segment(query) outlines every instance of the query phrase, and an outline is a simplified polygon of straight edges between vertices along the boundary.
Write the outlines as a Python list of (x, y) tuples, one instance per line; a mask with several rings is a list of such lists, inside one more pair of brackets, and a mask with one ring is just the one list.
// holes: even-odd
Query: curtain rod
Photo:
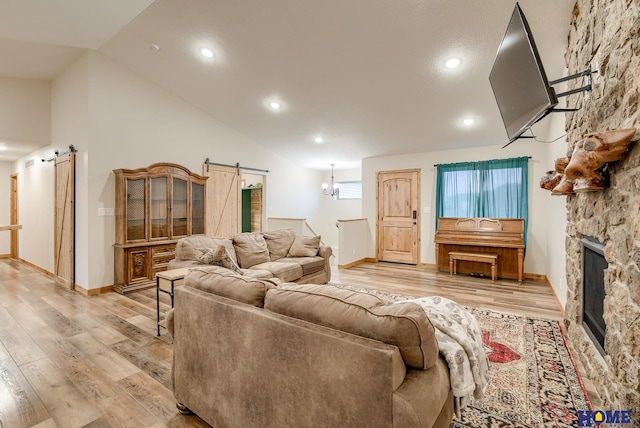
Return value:
[(209, 172), (209, 166), (211, 165), (228, 167), (235, 168), (238, 170), (238, 175), (240, 169), (247, 170), (262, 172), (268, 173), (271, 171), (267, 170), (254, 168), (246, 167), (242, 167), (238, 162), (234, 165), (210, 162), (209, 158), (206, 158), (205, 162), (204, 162), (207, 166), (207, 172)]
[[(435, 164), (432, 166), (436, 167), (440, 164)], [(532, 157), (530, 156), (526, 157), (529, 159), (532, 159)]]

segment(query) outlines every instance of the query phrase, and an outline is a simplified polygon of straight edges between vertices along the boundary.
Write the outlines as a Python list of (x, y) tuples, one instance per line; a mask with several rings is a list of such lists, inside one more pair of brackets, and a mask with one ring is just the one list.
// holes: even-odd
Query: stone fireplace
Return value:
[[(566, 274), (568, 290), (565, 320), (568, 338), (602, 399), (603, 410), (631, 410), (632, 426), (640, 426), (640, 144), (634, 141), (626, 158), (609, 165), (610, 187), (602, 191), (567, 196)], [(579, 141), (589, 132), (629, 128), (640, 128), (640, 116), (638, 110), (640, 99), (640, 2), (629, 0), (577, 0), (569, 34), (566, 61), (569, 75), (591, 67), (600, 71), (593, 79), (593, 90), (589, 93), (571, 95), (567, 101), (568, 106), (578, 105), (579, 110), (574, 115), (566, 114), (567, 139), (569, 146)], [(602, 317), (605, 327), (602, 355), (583, 326), (584, 317), (583, 258), (586, 251), (582, 241), (586, 237), (591, 237), (603, 244), (603, 274), (604, 298), (602, 304)], [(570, 84), (570, 89), (580, 86), (583, 81)], [(639, 140), (637, 132), (633, 140)]]

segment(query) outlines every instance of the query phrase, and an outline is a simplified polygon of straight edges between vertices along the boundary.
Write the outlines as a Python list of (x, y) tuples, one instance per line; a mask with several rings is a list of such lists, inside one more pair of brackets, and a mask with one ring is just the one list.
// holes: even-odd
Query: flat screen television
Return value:
[(500, 45), (489, 77), (490, 83), (496, 99), (509, 140), (505, 147), (517, 139), (536, 122), (548, 114), (559, 103), (554, 89), (550, 86), (536, 47), (529, 25), (518, 3), (516, 3), (509, 23)]

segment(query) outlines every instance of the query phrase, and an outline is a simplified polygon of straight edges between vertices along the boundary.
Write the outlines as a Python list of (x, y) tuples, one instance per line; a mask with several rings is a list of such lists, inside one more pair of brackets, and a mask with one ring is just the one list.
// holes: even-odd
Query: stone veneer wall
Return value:
[[(603, 410), (632, 409), (633, 426), (640, 426), (640, 144), (634, 142), (626, 158), (610, 165), (611, 187), (603, 191), (567, 196), (568, 221), (566, 241), (568, 294), (565, 322), (569, 338), (603, 400)], [(577, 142), (587, 133), (596, 131), (640, 127), (638, 107), (640, 96), (640, 2), (636, 0), (577, 0), (569, 34), (566, 61), (569, 74), (580, 72), (590, 65), (600, 73), (593, 78), (593, 91), (570, 96), (566, 106), (571, 107), (577, 102), (579, 109), (573, 118), (570, 112), (566, 116), (567, 140), (569, 144)], [(607, 354), (604, 358), (599, 354), (582, 328), (582, 248), (580, 240), (583, 236), (593, 236), (605, 245), (605, 257), (609, 265), (605, 273), (605, 292), (604, 317), (607, 327), (605, 346)], [(585, 82), (573, 81), (569, 88), (582, 86)]]

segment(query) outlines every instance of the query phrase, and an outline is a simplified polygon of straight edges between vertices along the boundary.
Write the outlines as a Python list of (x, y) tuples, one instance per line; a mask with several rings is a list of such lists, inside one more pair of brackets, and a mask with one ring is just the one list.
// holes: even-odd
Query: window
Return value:
[(362, 199), (362, 181), (351, 181), (349, 182), (343, 182), (337, 183), (340, 185), (338, 198), (339, 200), (354, 199)]
[(523, 218), (525, 222), (525, 231), (527, 230), (528, 210), (528, 157), (437, 165), (436, 198), (436, 229), (438, 217), (490, 218)]

